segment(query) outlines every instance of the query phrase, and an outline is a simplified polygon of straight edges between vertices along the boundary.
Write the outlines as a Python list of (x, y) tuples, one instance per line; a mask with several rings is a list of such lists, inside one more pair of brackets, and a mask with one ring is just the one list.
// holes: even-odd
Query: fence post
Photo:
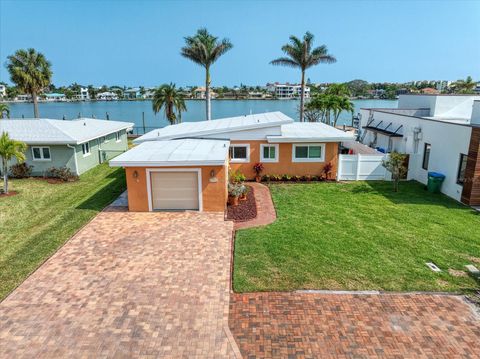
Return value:
[(143, 134), (147, 133), (146, 132), (145, 123), (145, 119), (144, 112), (142, 112), (142, 116), (143, 130)]
[(342, 155), (340, 154), (339, 156), (337, 172), (337, 181), (341, 180), (342, 163)]
[(359, 154), (357, 154), (357, 159), (356, 176), (356, 181), (358, 181), (360, 176), (361, 157), (361, 155)]

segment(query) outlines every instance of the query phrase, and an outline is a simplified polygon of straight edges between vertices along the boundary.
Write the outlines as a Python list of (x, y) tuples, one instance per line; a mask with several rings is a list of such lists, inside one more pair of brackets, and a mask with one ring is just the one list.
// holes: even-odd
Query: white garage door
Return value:
[(199, 210), (198, 176), (198, 172), (151, 172), (151, 184), (152, 206), (152, 210)]

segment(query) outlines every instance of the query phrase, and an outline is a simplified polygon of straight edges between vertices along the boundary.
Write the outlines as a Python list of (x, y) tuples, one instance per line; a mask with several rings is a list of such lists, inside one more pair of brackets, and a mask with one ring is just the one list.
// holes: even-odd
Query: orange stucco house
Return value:
[(181, 210), (221, 211), (225, 209), (228, 195), (227, 190), (229, 170), (238, 170), (245, 174), (248, 179), (253, 179), (255, 175), (253, 164), (260, 162), (264, 165), (264, 174), (313, 175), (320, 175), (326, 163), (333, 164), (332, 177), (336, 177), (338, 155), (340, 142), (353, 140), (353, 135), (339, 130), (322, 123), (299, 123), (280, 112), (273, 112), (261, 114), (235, 117), (209, 121), (190, 122), (169, 126), (149, 132), (133, 141), (138, 145), (110, 161), (110, 166), (122, 166), (126, 171), (129, 211)]

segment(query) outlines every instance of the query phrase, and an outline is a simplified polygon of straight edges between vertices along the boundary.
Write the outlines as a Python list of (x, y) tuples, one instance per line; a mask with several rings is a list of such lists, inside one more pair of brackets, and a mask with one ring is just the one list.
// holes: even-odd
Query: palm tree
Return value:
[(35, 118), (39, 118), (38, 104), (37, 97), (43, 90), (46, 87), (50, 84), (52, 75), (51, 66), (50, 62), (45, 57), (42, 53), (37, 52), (32, 47), (26, 50), (22, 49), (16, 51), (15, 54), (7, 57), (8, 61), (6, 65), (11, 77), (11, 80), (23, 91), (31, 95), (34, 103), (34, 114)]
[(181, 122), (181, 115), (182, 111), (187, 111), (184, 99), (180, 92), (176, 88), (175, 84), (165, 84), (156, 89), (153, 98), (152, 104), (153, 110), (156, 115), (163, 107), (165, 115), (168, 120), (172, 125)]
[(471, 76), (467, 76), (466, 80), (459, 80), (453, 84), (456, 93), (465, 94), (470, 94), (474, 93), (474, 90), (476, 86), (476, 82), (474, 82)]
[(221, 40), (209, 33), (206, 28), (200, 28), (194, 36), (184, 38), (185, 40), (186, 46), (182, 47), (181, 52), (182, 56), (205, 68), (206, 74), (205, 82), (206, 94), (206, 119), (211, 121), (211, 108), (210, 87), (211, 81), (210, 72), (210, 68), (212, 64), (233, 47), (233, 45), (229, 40), (225, 38)]
[(335, 95), (331, 95), (332, 97), (332, 106), (331, 110), (333, 111), (333, 126), (336, 127), (339, 116), (340, 115), (342, 111), (347, 111), (353, 114), (354, 110), (354, 104), (350, 101), (348, 97)]
[(8, 163), (12, 158), (16, 158), (17, 162), (21, 163), (21, 162), (25, 161), (25, 152), (28, 146), (23, 142), (15, 140), (10, 138), (7, 132), (3, 132), (0, 138), (0, 157), (2, 164), (2, 169), (4, 181), (4, 193), (8, 194)]
[(10, 116), (10, 112), (9, 107), (6, 103), (0, 103), (0, 119), (4, 118), (4, 117), (6, 113), (7, 118), (11, 117)]
[(328, 64), (336, 62), (335, 57), (329, 54), (326, 46), (324, 45), (312, 49), (314, 35), (307, 31), (302, 40), (294, 36), (290, 36), (290, 43), (284, 45), (281, 49), (287, 56), (278, 58), (270, 62), (270, 64), (286, 66), (296, 68), (300, 68), (302, 73), (301, 80), (300, 116), (300, 120), (302, 123), (304, 116), (305, 77), (305, 73), (308, 68), (323, 63), (328, 63)]
[(326, 94), (334, 95), (339, 96), (346, 97), (350, 97), (350, 91), (347, 85), (345, 84), (336, 84), (336, 83), (328, 86), (328, 87), (325, 91)]

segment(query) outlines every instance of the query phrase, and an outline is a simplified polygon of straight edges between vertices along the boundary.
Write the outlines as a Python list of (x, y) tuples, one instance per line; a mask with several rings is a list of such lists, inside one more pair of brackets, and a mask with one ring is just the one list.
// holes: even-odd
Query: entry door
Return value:
[(199, 210), (198, 176), (198, 172), (151, 172), (151, 185), (152, 207), (153, 210)]

